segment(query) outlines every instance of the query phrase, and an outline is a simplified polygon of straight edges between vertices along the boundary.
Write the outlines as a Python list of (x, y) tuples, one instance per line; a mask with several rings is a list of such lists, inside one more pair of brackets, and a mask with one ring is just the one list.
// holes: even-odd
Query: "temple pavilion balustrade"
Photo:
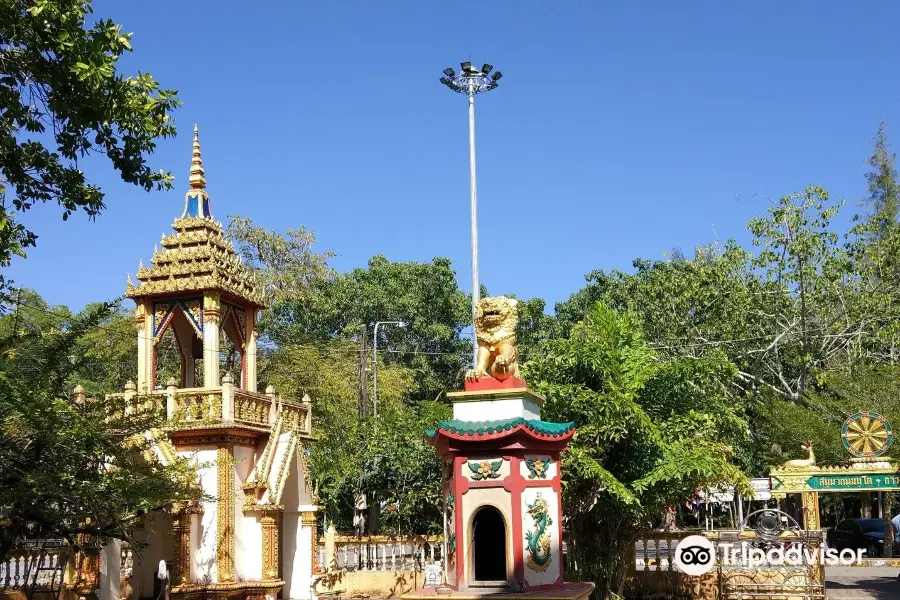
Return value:
[(169, 380), (165, 389), (138, 394), (132, 382), (127, 383), (123, 392), (106, 395), (107, 400), (117, 402), (125, 413), (143, 410), (159, 411), (161, 417), (164, 413), (166, 422), (182, 425), (194, 423), (198, 424), (227, 421), (245, 425), (267, 427), (274, 424), (279, 410), (295, 429), (303, 433), (309, 433), (311, 429), (311, 410), (308, 395), (300, 402), (284, 399), (277, 394), (272, 386), (268, 387), (265, 393), (253, 392), (234, 386), (232, 376), (227, 373), (223, 378), (222, 385), (218, 387), (178, 388), (173, 378)]

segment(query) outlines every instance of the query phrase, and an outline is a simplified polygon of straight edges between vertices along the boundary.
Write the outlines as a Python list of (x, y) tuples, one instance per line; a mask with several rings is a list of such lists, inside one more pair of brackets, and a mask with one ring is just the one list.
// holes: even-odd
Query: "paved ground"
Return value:
[(900, 600), (900, 582), (898, 576), (900, 569), (894, 568), (866, 567), (855, 568), (851, 567), (826, 567), (825, 573), (827, 598), (837, 600)]

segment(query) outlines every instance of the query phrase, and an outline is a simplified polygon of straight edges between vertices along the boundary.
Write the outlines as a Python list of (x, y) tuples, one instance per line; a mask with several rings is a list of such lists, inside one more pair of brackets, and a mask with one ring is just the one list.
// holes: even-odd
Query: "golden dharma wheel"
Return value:
[(872, 412), (861, 412), (850, 416), (843, 424), (841, 436), (843, 445), (853, 457), (878, 457), (885, 454), (893, 442), (893, 435), (891, 426), (880, 414)]

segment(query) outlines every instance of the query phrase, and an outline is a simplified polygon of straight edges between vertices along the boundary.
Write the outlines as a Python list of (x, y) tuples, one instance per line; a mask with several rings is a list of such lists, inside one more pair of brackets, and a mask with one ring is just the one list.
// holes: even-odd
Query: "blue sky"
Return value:
[(744, 225), (772, 199), (815, 183), (848, 200), (847, 215), (865, 191), (866, 160), (880, 119), (900, 147), (900, 80), (895, 74), (896, 34), (900, 5), (894, 2), (439, 2), (435, 1), (329, 2), (117, 2), (97, 1), (95, 15), (112, 18), (134, 33), (134, 52), (122, 64), (123, 71), (147, 70), (185, 101), (175, 116), (181, 135), (161, 143), (151, 165), (175, 173), (175, 191), (149, 194), (116, 181), (102, 161), (91, 162), (88, 171), (106, 192), (107, 211), (93, 223), (81, 214), (63, 224), (58, 206), (35, 208), (23, 221), (39, 234), (38, 247), (8, 270), (18, 284), (35, 288), (51, 302), (73, 306), (122, 294), (126, 272), (133, 273), (182, 209), (190, 159), (192, 125), (198, 122), (213, 214), (222, 221), (235, 212), (272, 228), (305, 225), (317, 232), (319, 249), (338, 252), (332, 264), (340, 271), (363, 265), (374, 253), (404, 261), (446, 256), (454, 261), (462, 288), (469, 290), (469, 228), (466, 101), (439, 84), (442, 69), (465, 60), (492, 63), (505, 74), (499, 88), (477, 100), (481, 275), (491, 292), (561, 301), (584, 284), (584, 274), (594, 269), (629, 269), (633, 257), (658, 258), (675, 245), (688, 251), (715, 238), (748, 240)]

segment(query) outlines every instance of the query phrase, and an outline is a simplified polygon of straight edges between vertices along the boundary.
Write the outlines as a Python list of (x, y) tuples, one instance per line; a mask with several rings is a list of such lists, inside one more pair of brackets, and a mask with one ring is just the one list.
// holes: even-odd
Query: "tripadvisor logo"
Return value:
[(692, 535), (681, 540), (676, 547), (675, 556), (675, 565), (677, 569), (689, 575), (700, 576), (710, 571), (714, 565), (715, 551), (711, 541), (704, 536)]
[(743, 544), (720, 542), (716, 550), (710, 540), (701, 535), (693, 535), (680, 540), (675, 551), (675, 567), (687, 575), (698, 576), (708, 573), (714, 567), (717, 550), (721, 553), (723, 566), (738, 565), (754, 568), (765, 566), (803, 566), (813, 564), (833, 566), (849, 566), (855, 564), (862, 564), (864, 550), (843, 549), (839, 552), (832, 548), (825, 550), (820, 547), (812, 548), (796, 546), (770, 548), (766, 550)]

